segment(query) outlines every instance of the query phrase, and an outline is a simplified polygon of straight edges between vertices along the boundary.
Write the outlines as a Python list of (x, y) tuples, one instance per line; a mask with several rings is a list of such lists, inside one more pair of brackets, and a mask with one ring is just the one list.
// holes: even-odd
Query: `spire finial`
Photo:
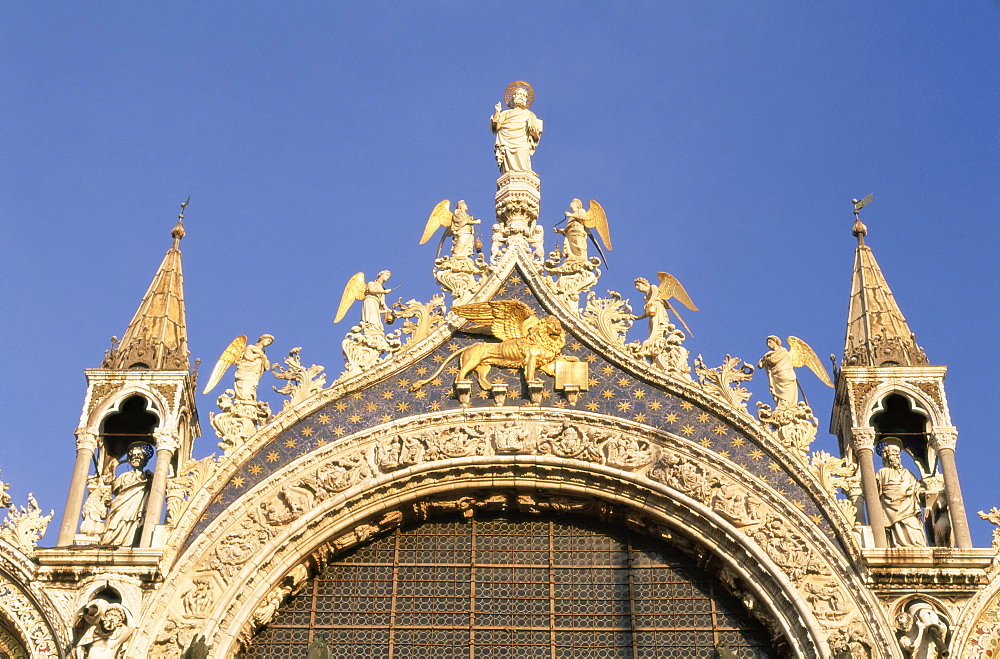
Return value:
[(859, 214), (860, 209), (861, 209), (873, 201), (873, 193), (871, 193), (861, 200), (855, 199), (851, 199), (854, 206), (854, 211), (855, 221), (852, 230), (852, 235), (858, 239), (859, 246), (864, 244), (864, 237), (867, 233), (867, 227), (860, 221)]
[(180, 240), (184, 237), (185, 233), (183, 225), (183, 221), (185, 216), (185, 210), (190, 201), (190, 194), (185, 202), (180, 203), (181, 209), (178, 215), (178, 222), (172, 230), (171, 235), (174, 240), (173, 249), (178, 249), (179, 247)]

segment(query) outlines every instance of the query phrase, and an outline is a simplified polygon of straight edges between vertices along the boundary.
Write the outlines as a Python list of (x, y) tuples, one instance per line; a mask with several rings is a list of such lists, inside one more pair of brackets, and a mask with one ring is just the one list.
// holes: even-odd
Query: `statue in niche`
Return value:
[(603, 208), (597, 201), (591, 200), (589, 209), (584, 210), (581, 199), (573, 199), (570, 203), (570, 210), (565, 212), (566, 226), (561, 228), (557, 226), (552, 230), (563, 235), (564, 239), (562, 254), (568, 261), (588, 261), (588, 240), (592, 241), (601, 254), (603, 261), (603, 253), (589, 229), (595, 229), (603, 244), (609, 251), (612, 249), (607, 218)]
[(900, 613), (896, 618), (897, 628), (903, 634), (899, 639), (899, 643), (906, 655), (915, 659), (933, 659), (940, 657), (948, 656), (947, 645), (948, 625), (939, 615), (934, 608), (925, 602), (917, 600), (908, 604), (905, 611)]
[(152, 473), (145, 468), (155, 452), (152, 445), (144, 442), (135, 442), (129, 445), (123, 461), (127, 461), (131, 469), (116, 477), (112, 486), (112, 498), (105, 527), (100, 539), (101, 544), (127, 547), (136, 545), (143, 520), (146, 503), (151, 485)]
[(237, 336), (220, 356), (202, 394), (208, 394), (218, 383), (230, 365), (236, 365), (233, 390), (235, 400), (241, 403), (256, 405), (257, 401), (256, 393), (259, 382), (264, 372), (270, 369), (271, 365), (265, 353), (265, 348), (273, 343), (274, 337), (263, 333), (255, 344), (248, 345), (246, 335)]
[(914, 475), (902, 465), (900, 458), (902, 442), (896, 438), (888, 438), (877, 447), (884, 466), (876, 472), (875, 478), (886, 521), (888, 534), (893, 546), (898, 547), (923, 547), (927, 546), (921, 515), (919, 500), (923, 488)]
[(798, 401), (798, 385), (794, 367), (808, 366), (824, 384), (832, 388), (833, 385), (815, 352), (807, 343), (794, 336), (788, 336), (789, 349), (785, 349), (779, 337), (772, 335), (766, 341), (769, 350), (759, 361), (758, 367), (764, 369), (767, 373), (770, 391), (776, 406), (775, 413), (796, 408)]
[(542, 121), (529, 109), (533, 102), (534, 92), (530, 84), (523, 81), (515, 81), (508, 86), (504, 96), (508, 109), (502, 111), (500, 102), (495, 105), (495, 111), (490, 120), (491, 131), (496, 135), (494, 151), (496, 160), (501, 173), (514, 172), (532, 172), (530, 157), (534, 153), (543, 130)]
[(104, 599), (98, 598), (88, 603), (78, 615), (77, 625), (83, 628), (80, 636), (73, 646), (76, 652), (75, 656), (81, 659), (112, 659), (119, 657), (123, 646), (134, 630), (128, 624), (128, 614), (121, 604), (111, 603)]

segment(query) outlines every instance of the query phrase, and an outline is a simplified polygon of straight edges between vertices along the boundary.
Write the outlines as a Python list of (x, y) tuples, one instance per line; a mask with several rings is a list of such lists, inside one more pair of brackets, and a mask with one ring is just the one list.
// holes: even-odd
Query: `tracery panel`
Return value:
[(608, 530), (573, 518), (514, 515), (427, 523), (394, 532), (338, 558), (281, 607), (270, 624), (256, 634), (244, 656), (248, 659), (301, 656), (316, 637), (328, 640), (334, 657), (460, 657), (467, 659), (530, 657), (711, 657), (717, 645), (728, 642), (739, 657), (772, 657), (770, 639), (761, 624), (747, 616), (745, 609), (687, 555), (661, 542), (623, 530)]

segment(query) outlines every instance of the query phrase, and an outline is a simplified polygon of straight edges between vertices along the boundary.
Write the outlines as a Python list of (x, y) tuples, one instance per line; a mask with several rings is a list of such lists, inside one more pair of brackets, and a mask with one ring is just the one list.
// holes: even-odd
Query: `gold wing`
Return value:
[(834, 386), (820, 360), (814, 351), (805, 341), (793, 336), (789, 336), (788, 341), (790, 357), (793, 366), (807, 366), (823, 383), (832, 388)]
[(668, 273), (664, 272), (658, 272), (659, 283), (658, 288), (660, 292), (660, 298), (665, 302), (672, 298), (676, 299), (689, 309), (694, 311), (698, 310), (681, 284), (677, 279)]
[(218, 383), (230, 365), (237, 363), (244, 352), (247, 344), (247, 339), (246, 335), (238, 335), (230, 344), (221, 355), (214, 367), (208, 382), (203, 391), (203, 395), (208, 394)]
[(610, 251), (612, 248), (607, 219), (604, 209), (596, 200), (590, 200), (590, 206), (586, 213), (585, 227), (596, 229), (596, 230), (606, 248)]
[(489, 327), (492, 334), (499, 339), (504, 340), (523, 337), (529, 328), (539, 321), (527, 304), (514, 300), (504, 300), (502, 301), (488, 301), (456, 306), (451, 309), (462, 317)]
[(421, 245), (425, 244), (431, 237), (439, 227), (443, 227), (450, 228), (452, 215), (450, 208), (450, 200), (443, 200), (437, 204), (430, 215), (419, 243)]
[(354, 301), (359, 301), (365, 298), (367, 287), (363, 273), (359, 272), (352, 276), (345, 287), (337, 312), (333, 322), (335, 323), (340, 322)]

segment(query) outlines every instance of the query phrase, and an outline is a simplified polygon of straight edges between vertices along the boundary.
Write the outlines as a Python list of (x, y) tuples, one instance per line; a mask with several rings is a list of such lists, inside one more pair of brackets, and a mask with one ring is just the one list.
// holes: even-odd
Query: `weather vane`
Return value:
[(860, 210), (873, 201), (873, 192), (861, 199), (851, 199), (854, 206), (854, 211), (855, 221), (852, 230), (852, 235), (859, 239), (859, 245), (864, 245), (864, 237), (867, 233), (867, 227), (860, 221), (859, 214)]
[(173, 249), (178, 249), (180, 241), (184, 236), (185, 232), (183, 227), (183, 223), (186, 208), (189, 204), (190, 200), (190, 194), (185, 201), (181, 203), (181, 209), (178, 215), (178, 222), (172, 230), (171, 235), (174, 240), (174, 244)]

